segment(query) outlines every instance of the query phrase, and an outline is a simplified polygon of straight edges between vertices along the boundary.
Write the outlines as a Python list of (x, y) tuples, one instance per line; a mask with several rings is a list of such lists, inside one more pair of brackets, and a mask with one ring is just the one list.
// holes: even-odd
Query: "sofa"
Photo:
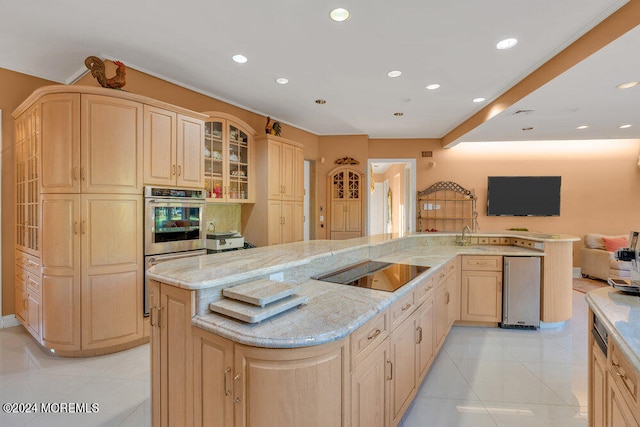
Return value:
[(615, 251), (619, 248), (628, 246), (626, 235), (613, 236), (593, 233), (589, 233), (584, 236), (584, 246), (581, 250), (581, 273), (583, 277), (594, 278), (604, 280), (611, 278), (624, 278), (630, 276), (631, 262), (627, 261), (620, 261), (615, 259)]

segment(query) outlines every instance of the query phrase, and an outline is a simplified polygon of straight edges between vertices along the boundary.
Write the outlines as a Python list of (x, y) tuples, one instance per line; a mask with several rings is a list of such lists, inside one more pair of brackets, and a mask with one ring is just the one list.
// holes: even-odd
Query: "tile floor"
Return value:
[(489, 328), (453, 327), (412, 404), (403, 419), (401, 427), (448, 426), (467, 427), (519, 427), (523, 426), (560, 427), (587, 426), (587, 398), (588, 394), (587, 373), (588, 360), (587, 351), (587, 305), (583, 294), (573, 291), (573, 318), (561, 328), (526, 331)]
[[(574, 291), (573, 300), (574, 317), (563, 328), (534, 331), (520, 331), (486, 328), (453, 327), (412, 405), (402, 421), (402, 427), (431, 426), (437, 427), (530, 426), (587, 426), (587, 308), (583, 294)], [(99, 403), (98, 413), (16, 414), (0, 412), (0, 426), (120, 426), (141, 427), (150, 426), (150, 390), (149, 349), (147, 345), (116, 354), (84, 359), (68, 359), (52, 357), (41, 350), (21, 327), (0, 329), (0, 402), (77, 403)]]

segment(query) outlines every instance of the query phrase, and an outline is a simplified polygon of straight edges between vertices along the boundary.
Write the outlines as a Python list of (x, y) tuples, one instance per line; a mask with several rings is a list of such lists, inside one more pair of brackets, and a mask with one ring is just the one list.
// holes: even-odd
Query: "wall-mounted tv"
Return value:
[(487, 216), (560, 216), (560, 198), (561, 176), (490, 176), (488, 179)]

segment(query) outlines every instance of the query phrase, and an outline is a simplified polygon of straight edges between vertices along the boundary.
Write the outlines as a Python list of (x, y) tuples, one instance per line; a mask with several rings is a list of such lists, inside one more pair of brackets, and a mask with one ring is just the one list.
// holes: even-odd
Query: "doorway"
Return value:
[(416, 214), (415, 202), (416, 186), (416, 159), (368, 159), (367, 187), (369, 194), (366, 210), (366, 235), (385, 233), (395, 233), (402, 236), (415, 230)]

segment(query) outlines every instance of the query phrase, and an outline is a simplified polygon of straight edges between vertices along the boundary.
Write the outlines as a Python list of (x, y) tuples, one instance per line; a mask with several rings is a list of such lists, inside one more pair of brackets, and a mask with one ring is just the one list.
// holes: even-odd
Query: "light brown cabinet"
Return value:
[[(616, 341), (609, 335), (606, 355), (602, 351), (590, 333), (588, 337), (589, 361), (589, 389), (588, 393), (589, 427), (636, 427), (640, 426), (640, 372), (636, 371), (622, 353)], [(592, 327), (594, 317), (593, 312), (589, 309), (588, 326)]]
[(252, 203), (255, 199), (255, 180), (253, 164), (254, 160), (254, 139), (255, 133), (249, 125), (236, 118), (220, 113), (213, 113), (205, 123), (204, 156), (205, 164), (205, 190), (207, 194), (208, 201), (215, 202)]
[(144, 105), (144, 185), (155, 185), (184, 188), (204, 188), (204, 124), (203, 120), (178, 113), (174, 111), (149, 105)]
[[(348, 368), (348, 352), (345, 345), (345, 341), (318, 346), (293, 349), (277, 349), (259, 348), (238, 344), (193, 327), (194, 383), (194, 426), (269, 426), (280, 425), (337, 426), (344, 425), (343, 415), (347, 401), (343, 378)], [(169, 403), (169, 413), (173, 412), (175, 403), (172, 397)]]
[(15, 127), (15, 136), (16, 140), (15, 147), (16, 207), (16, 249), (35, 256), (39, 256), (40, 246), (39, 226), (40, 222), (38, 209), (40, 182), (40, 161), (41, 113), (40, 104), (30, 106), (23, 114), (16, 118)]
[(194, 426), (194, 388), (193, 353), (194, 343), (192, 337), (191, 319), (195, 314), (195, 292), (156, 282), (150, 280), (151, 354), (152, 396), (152, 423), (153, 427), (164, 426)]
[(606, 424), (607, 373), (606, 362), (606, 356), (595, 344), (591, 344), (590, 359), (590, 371), (589, 375), (590, 381), (589, 394), (590, 398), (589, 411), (590, 427), (605, 427)]
[(42, 97), (39, 101), (41, 105), (42, 117), (41, 147), (42, 179), (41, 192), (45, 194), (50, 193), (105, 193), (142, 194), (142, 174), (138, 167), (142, 157), (142, 104), (134, 101), (93, 94), (62, 93)]
[(331, 240), (337, 240), (348, 239), (362, 236), (363, 230), (363, 197), (362, 193), (363, 181), (363, 176), (361, 172), (349, 167), (338, 167), (330, 172), (327, 179), (329, 228)]
[(377, 346), (361, 362), (356, 365), (351, 374), (351, 425), (367, 427), (384, 427), (389, 425), (390, 415), (390, 399), (389, 395), (391, 378), (390, 365), (391, 359), (388, 340), (383, 340), (381, 344)]
[(42, 271), (44, 292), (43, 297), (43, 341), (46, 346), (60, 350), (89, 350), (117, 345), (142, 338), (142, 243), (142, 196), (132, 195), (65, 194), (47, 194), (42, 196), (42, 212), (43, 220), (57, 227), (43, 227)]
[(242, 215), (243, 233), (247, 241), (257, 246), (261, 246), (302, 241), (305, 220), (303, 210), (304, 188), (304, 159), (301, 145), (293, 141), (271, 135), (255, 137), (256, 160), (255, 164), (256, 196), (254, 205), (243, 204)]
[(15, 278), (16, 287), (15, 292), (15, 297), (16, 317), (39, 342), (41, 341), (42, 319), (41, 290), (41, 279), (39, 271), (39, 259), (31, 255), (21, 252), (17, 252)]
[(458, 276), (459, 263), (457, 257), (443, 266), (439, 272), (437, 272), (434, 297), (435, 335), (435, 342), (436, 352), (440, 350), (446, 336), (454, 322), (460, 318), (460, 285)]
[[(32, 334), (47, 348), (56, 350), (59, 355), (82, 356), (118, 351), (145, 341), (142, 301), (143, 171), (160, 176), (167, 170), (153, 161), (165, 156), (177, 166), (171, 185), (203, 188), (203, 115), (130, 93), (92, 87), (62, 86), (45, 86), (37, 90), (13, 112), (16, 125), (16, 252), (33, 256), (38, 267), (29, 274), (41, 281), (41, 287), (27, 287), (17, 279), (15, 288), (26, 296), (18, 317)], [(152, 154), (142, 160), (145, 146)], [(163, 151), (163, 144), (171, 146), (170, 153)]]
[(464, 321), (489, 322), (500, 322), (502, 318), (502, 256), (476, 256), (464, 255), (462, 259), (461, 284), (461, 310), (460, 319)]

